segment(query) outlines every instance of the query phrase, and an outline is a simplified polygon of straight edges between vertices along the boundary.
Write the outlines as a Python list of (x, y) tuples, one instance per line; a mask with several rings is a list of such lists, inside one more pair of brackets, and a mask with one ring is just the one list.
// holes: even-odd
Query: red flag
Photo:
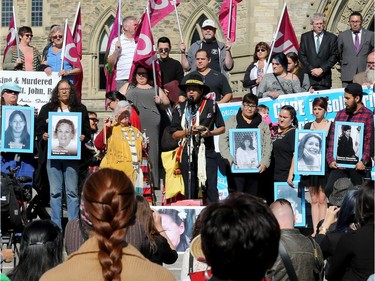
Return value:
[(105, 65), (104, 70), (104, 71), (106, 78), (106, 92), (116, 90), (116, 65), (112, 68), (108, 63), (108, 57), (112, 42), (115, 38), (118, 38), (119, 30), (122, 27), (119, 23), (119, 5), (116, 11), (116, 16), (109, 36), (106, 50), (104, 60)]
[(81, 9), (80, 4), (78, 5), (75, 21), (73, 28), (73, 38), (76, 45), (77, 51), (80, 58), (81, 60), (82, 58), (82, 28)]
[(140, 64), (146, 68), (152, 70), (152, 63), (155, 62), (155, 68), (157, 79), (157, 85), (161, 87), (161, 78), (160, 67), (158, 63), (156, 51), (154, 49), (154, 42), (151, 30), (150, 22), (146, 12), (143, 14), (142, 19), (138, 28), (139, 32), (137, 41), (137, 45), (134, 56), (133, 61), (132, 67), (130, 71), (129, 81), (131, 81), (135, 70), (138, 64)]
[[(237, 8), (237, 4), (241, 2), (243, 0), (223, 0), (223, 1), (220, 12), (219, 13), (219, 21), (223, 31), (226, 38), (230, 38), (230, 39), (233, 43), (236, 39), (236, 28)], [(230, 9), (231, 3), (232, 2), (231, 17), (231, 19), (229, 15), (230, 13)], [(228, 36), (228, 28), (230, 24), (230, 33)]]
[[(160, 21), (172, 12), (173, 12), (175, 8), (173, 4), (173, 0), (149, 0), (150, 14), (150, 19), (151, 27), (153, 27)], [(176, 6), (180, 4), (180, 0), (176, 0)]]
[(73, 76), (74, 81), (74, 85), (77, 91), (77, 95), (79, 100), (81, 99), (82, 88), (83, 72), (82, 66), (80, 60), (78, 52), (71, 33), (69, 26), (67, 26), (66, 35), (65, 34), (66, 38), (65, 37), (66, 43), (64, 56), (64, 60), (68, 61), (73, 67), (74, 68), (79, 68), (81, 71), (81, 73)]
[(281, 21), (280, 24), (278, 32), (277, 30), (277, 35), (274, 43), (273, 54), (282, 52), (284, 53), (293, 52), (298, 53), (299, 49), (299, 44), (289, 17), (287, 7), (285, 6), (284, 12), (281, 17)]
[(17, 42), (16, 42), (18, 34), (15, 26), (15, 18), (13, 13), (11, 20), (10, 19), (9, 30), (7, 36), (7, 42), (6, 46), (4, 50), (3, 61), (4, 62), (5, 57), (7, 53), (12, 46), (16, 46)]

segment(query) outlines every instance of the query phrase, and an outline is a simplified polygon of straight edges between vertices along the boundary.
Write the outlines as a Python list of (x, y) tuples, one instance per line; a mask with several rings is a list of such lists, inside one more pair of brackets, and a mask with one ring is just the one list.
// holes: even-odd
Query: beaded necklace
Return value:
[[(135, 144), (136, 139), (135, 137), (135, 133), (131, 125), (130, 125), (128, 130), (127, 131), (126, 127), (122, 127), (121, 130), (123, 134), (123, 138), (122, 139), (126, 140), (128, 143), (130, 148), (132, 159), (133, 168), (136, 169), (140, 168), (139, 167), (139, 164), (136, 147)], [(131, 133), (131, 139), (129, 138), (128, 131), (132, 132)]]

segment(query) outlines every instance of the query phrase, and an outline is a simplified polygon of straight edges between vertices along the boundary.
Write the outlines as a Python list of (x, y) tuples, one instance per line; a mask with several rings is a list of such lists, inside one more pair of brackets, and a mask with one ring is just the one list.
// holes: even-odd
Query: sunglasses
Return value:
[(168, 53), (169, 52), (169, 48), (159, 48), (159, 53)]
[(99, 119), (95, 118), (89, 118), (89, 120), (94, 121), (92, 122), (98, 123), (99, 121)]
[(28, 37), (33, 38), (33, 34), (24, 34), (24, 36), (30, 38)]
[(257, 49), (256, 52), (266, 52), (268, 50), (264, 49)]
[(139, 72), (136, 74), (142, 77), (147, 77), (148, 75), (148, 73), (146, 72)]
[(3, 91), (9, 94), (12, 94), (17, 95), (20, 93), (15, 91), (9, 90), (8, 91), (7, 89)]
[(61, 35), (56, 35), (51, 37), (54, 39), (60, 39), (64, 37)]

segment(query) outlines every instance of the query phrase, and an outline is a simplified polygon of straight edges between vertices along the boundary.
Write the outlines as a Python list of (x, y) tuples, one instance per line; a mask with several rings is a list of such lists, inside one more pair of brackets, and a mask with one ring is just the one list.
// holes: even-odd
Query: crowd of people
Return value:
[[(1, 153), (2, 169), (11, 162), (18, 166), (27, 165), (31, 167), (35, 189), (46, 195), (52, 219), (34, 221), (26, 225), (23, 231), (19, 264), (8, 276), (12, 280), (174, 280), (172, 273), (159, 265), (175, 263), (179, 252), (188, 251), (189, 260), (183, 272), (193, 275), (195, 263), (204, 261), (208, 268), (201, 273), (209, 280), (298, 280), (341, 280), (365, 280), (374, 274), (374, 186), (367, 175), (374, 163), (374, 113), (361, 102), (365, 94), (362, 87), (373, 87), (375, 74), (374, 33), (362, 27), (362, 15), (354, 11), (349, 18), (350, 29), (337, 36), (324, 30), (325, 22), (322, 13), (311, 16), (311, 31), (302, 34), (299, 53), (274, 54), (266, 42), (256, 44), (252, 63), (247, 68), (242, 85), (250, 91), (242, 97), (240, 107), (233, 117), (224, 120), (219, 104), (230, 102), (233, 96), (228, 73), (234, 66), (231, 41), (221, 42), (216, 39), (217, 24), (209, 18), (202, 23), (202, 39), (192, 44), (188, 51), (184, 42), (180, 43), (181, 63), (169, 57), (172, 42), (166, 37), (161, 37), (157, 42), (163, 86), (158, 87), (151, 69), (139, 63), (130, 74), (135, 47), (136, 18), (130, 16), (123, 18), (121, 38), (113, 40), (108, 59), (109, 65), (117, 67), (116, 90), (106, 93), (106, 107), (113, 112), (103, 119), (104, 128), (99, 131), (99, 117), (79, 100), (72, 78), (81, 71), (61, 59), (64, 27), (54, 25), (50, 31), (50, 42), (41, 55), (30, 43), (33, 36), (30, 27), (19, 27), (20, 46), (8, 52), (3, 65), (3, 70), (58, 72), (61, 79), (53, 89), (50, 101), (28, 118), (22, 110), (13, 110), (6, 124), (3, 147), (14, 151)], [(207, 205), (200, 215), (198, 229), (191, 237), (178, 212), (153, 210), (140, 192), (145, 184), (161, 189), (165, 173), (161, 160), (161, 148), (167, 141), (172, 143), (174, 153), (173, 174), (165, 176), (180, 177), (182, 188), (177, 198), (197, 200), (203, 198), (202, 205)], [(278, 120), (273, 124), (260, 98), (270, 97), (274, 101), (281, 95), (330, 89), (332, 85), (332, 66), (340, 62), (344, 108), (337, 113), (333, 122), (327, 120), (328, 97), (315, 97), (311, 110), (315, 118), (303, 126), (309, 132), (299, 136), (296, 108), (284, 104), (278, 112)], [(284, 183), (299, 195), (307, 189), (311, 198), (311, 234), (304, 236), (295, 228), (296, 218), (295, 203), (288, 198), (274, 199), (274, 183)], [(18, 97), (23, 89), (13, 81), (1, 85), (1, 106), (19, 106)], [(227, 177), (229, 195), (227, 199), (219, 201), (218, 170)], [(67, 207), (68, 223), (65, 229), (62, 214), (64, 201)], [(68, 259), (63, 261), (63, 230)], [(148, 179), (143, 178), (145, 159), (148, 163)], [(232, 140), (232, 129), (240, 129), (242, 133)], [(34, 153), (21, 152), (33, 144)], [(302, 177), (296, 187), (294, 180), (297, 173)], [(78, 126), (68, 115), (76, 113)], [(35, 129), (29, 126), (30, 118), (35, 118)], [(219, 154), (215, 149), (215, 135), (218, 140)], [(34, 270), (25, 270), (32, 262)]]

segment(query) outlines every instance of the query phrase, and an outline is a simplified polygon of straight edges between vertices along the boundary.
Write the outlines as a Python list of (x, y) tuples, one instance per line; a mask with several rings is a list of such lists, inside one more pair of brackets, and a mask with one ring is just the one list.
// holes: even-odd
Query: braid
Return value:
[(98, 258), (102, 268), (104, 280), (120, 281), (122, 269), (122, 249), (127, 245), (124, 239), (126, 232), (126, 227), (128, 223), (132, 219), (134, 204), (134, 188), (130, 180), (123, 172), (112, 169), (102, 169), (92, 175), (86, 182), (84, 188), (84, 193), (85, 207), (88, 213), (94, 229), (98, 242), (99, 249)]

